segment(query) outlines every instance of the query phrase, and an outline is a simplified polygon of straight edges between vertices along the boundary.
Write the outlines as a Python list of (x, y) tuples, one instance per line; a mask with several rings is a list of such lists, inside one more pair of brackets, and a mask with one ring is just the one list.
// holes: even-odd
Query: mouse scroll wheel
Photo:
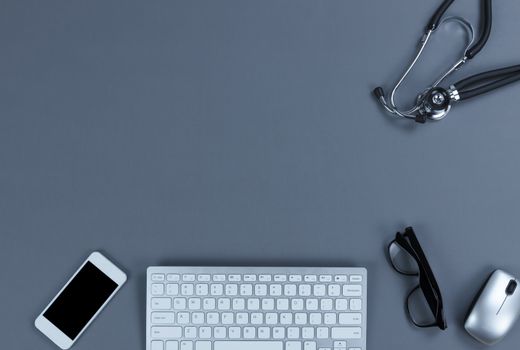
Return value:
[(515, 291), (517, 287), (517, 282), (514, 280), (510, 280), (510, 281), (507, 287), (506, 288), (506, 294), (508, 295), (512, 295)]

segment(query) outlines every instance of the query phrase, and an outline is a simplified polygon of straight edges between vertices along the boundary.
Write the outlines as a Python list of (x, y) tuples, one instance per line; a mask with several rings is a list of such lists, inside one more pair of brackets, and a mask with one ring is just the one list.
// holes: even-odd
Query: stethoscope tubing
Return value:
[(501, 75), (496, 78), (488, 83), (472, 89), (467, 88), (459, 90), (456, 84), (454, 85), (458, 92), (460, 97), (460, 101), (466, 100), (486, 93), (518, 81), (520, 81), (520, 71), (517, 71), (516, 74)]

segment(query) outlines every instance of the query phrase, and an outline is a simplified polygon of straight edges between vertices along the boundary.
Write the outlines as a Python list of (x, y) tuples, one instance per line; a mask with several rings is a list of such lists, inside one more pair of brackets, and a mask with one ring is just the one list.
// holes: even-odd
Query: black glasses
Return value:
[(406, 302), (407, 313), (412, 323), (419, 327), (438, 327), (442, 330), (446, 330), (447, 326), (444, 314), (442, 296), (438, 285), (424, 253), (419, 243), (412, 227), (407, 227), (404, 233), (397, 233), (395, 239), (389, 244), (388, 249), (389, 258), (392, 266), (398, 273), (408, 276), (415, 276), (419, 277), (419, 283), (408, 295)]

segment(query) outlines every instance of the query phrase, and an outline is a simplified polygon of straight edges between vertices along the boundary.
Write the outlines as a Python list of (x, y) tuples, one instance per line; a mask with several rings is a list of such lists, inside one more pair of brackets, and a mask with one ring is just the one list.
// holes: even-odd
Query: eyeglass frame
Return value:
[[(438, 327), (442, 330), (446, 329), (447, 325), (444, 313), (443, 302), (441, 292), (428, 261), (412, 227), (407, 227), (404, 233), (397, 232), (395, 239), (390, 242), (387, 250), (389, 257), (390, 264), (394, 270), (400, 274), (407, 276), (419, 276), (419, 284), (410, 291), (406, 299), (406, 308), (409, 319), (416, 326), (422, 328)], [(409, 303), (410, 297), (420, 288), (436, 321), (429, 324), (420, 324), (414, 319), (410, 310)], [(414, 260), (418, 267), (418, 273), (408, 273), (400, 270), (395, 266), (390, 254), (390, 248), (394, 243), (406, 251)]]

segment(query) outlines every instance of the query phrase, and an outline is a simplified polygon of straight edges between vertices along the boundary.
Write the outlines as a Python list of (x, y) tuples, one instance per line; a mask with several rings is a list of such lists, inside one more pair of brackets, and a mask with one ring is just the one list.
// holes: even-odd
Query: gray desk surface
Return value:
[[(55, 349), (33, 326), (33, 319), (88, 254), (99, 248), (125, 268), (130, 277), (127, 285), (80, 340), (76, 349), (144, 349), (145, 268), (159, 264), (351, 265), (369, 268), (369, 349), (483, 349), (465, 333), (460, 325), (472, 297), (493, 267), (502, 267), (520, 276), (518, 219), (520, 186), (518, 97), (519, 84), (459, 106), (442, 122), (422, 126), (390, 120), (380, 109), (369, 92), (380, 83), (390, 86), (409, 59), (423, 27), (439, 1), (256, 0), (182, 1), (35, 1), (2, 0), (0, 14), (0, 281), (2, 349)], [(414, 224), (444, 293), (449, 330), (416, 330), (405, 319), (403, 300), (412, 284), (391, 271), (384, 257), (384, 248), (397, 230)], [(520, 62), (518, 32), (519, 0), (502, 0), (495, 3), (495, 25), (488, 47), (457, 76)], [(478, 19), (478, 5), (472, 0), (460, 0), (450, 12)], [(425, 84), (426, 71), (414, 77), (403, 94), (405, 100)], [(519, 326), (495, 349), (511, 349), (520, 342)], [(454, 34), (447, 47), (463, 37)]]

